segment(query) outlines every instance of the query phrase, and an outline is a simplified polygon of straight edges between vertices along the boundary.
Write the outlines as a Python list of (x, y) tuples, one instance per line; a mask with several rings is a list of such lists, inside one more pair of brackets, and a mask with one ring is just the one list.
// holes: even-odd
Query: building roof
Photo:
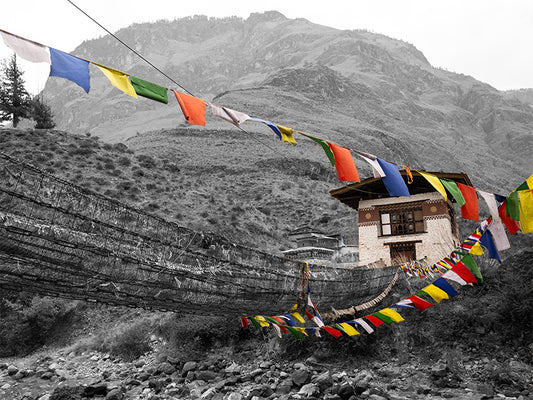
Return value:
[[(354, 209), (358, 208), (359, 201), (390, 197), (390, 196), (381, 178), (368, 178), (360, 182), (352, 184), (336, 189), (330, 190), (330, 195), (345, 204)], [(413, 183), (409, 184), (408, 187), (410, 194), (426, 193), (435, 191), (434, 187), (419, 173), (413, 170), (412, 172), (413, 178)], [(473, 186), (468, 176), (464, 173), (428, 172), (428, 173), (438, 177), (450, 180), (470, 186)], [(401, 169), (400, 173), (407, 183), (407, 172)], [(450, 200), (454, 201), (451, 195)]]

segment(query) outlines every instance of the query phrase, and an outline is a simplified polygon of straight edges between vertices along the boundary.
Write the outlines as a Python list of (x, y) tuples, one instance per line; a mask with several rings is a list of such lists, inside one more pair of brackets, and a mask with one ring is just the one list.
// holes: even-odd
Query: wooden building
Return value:
[[(391, 265), (426, 257), (430, 264), (439, 260), (459, 244), (458, 227), (452, 196), (446, 201), (422, 175), (413, 170), (413, 182), (408, 186), (411, 197), (390, 197), (381, 178), (371, 178), (330, 191), (331, 195), (343, 203), (358, 211), (359, 264), (364, 265), (380, 262)], [(429, 172), (435, 176), (472, 186), (468, 176), (462, 173)], [(399, 171), (403, 178), (407, 181), (407, 171)]]

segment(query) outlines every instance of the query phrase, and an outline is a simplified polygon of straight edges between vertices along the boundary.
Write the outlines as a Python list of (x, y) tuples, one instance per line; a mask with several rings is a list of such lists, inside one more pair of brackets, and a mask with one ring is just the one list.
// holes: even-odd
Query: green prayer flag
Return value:
[(527, 181), (525, 181), (515, 190), (519, 191), (522, 190), (526, 190), (530, 189), (528, 185)]
[(276, 321), (275, 319), (268, 316), (264, 316), (264, 318), (268, 321), (272, 322), (273, 324), (280, 325), (279, 321)]
[(302, 339), (303, 335), (300, 331), (292, 327), (286, 326), (286, 329), (288, 329), (290, 333), (298, 339)]
[(386, 315), (379, 312), (375, 312), (377, 313), (370, 314), (377, 318), (381, 320), (387, 324), (391, 324), (393, 321), (394, 323), (393, 319), (387, 316)]
[(449, 180), (441, 178), (439, 178), (441, 182), (450, 193), (453, 197), (459, 206), (463, 207), (466, 203), (462, 194), (456, 183), (456, 182)]
[(328, 158), (332, 165), (333, 167), (335, 164), (335, 158), (333, 153), (327, 142), (321, 139), (305, 134), (301, 132), (297, 132), (307, 137), (312, 140), (321, 145), (325, 152)]
[(519, 221), (520, 219), (519, 201), (519, 197), (517, 191), (512, 191), (506, 198), (506, 215), (510, 217), (511, 219), (515, 221)]
[(250, 322), (251, 321), (255, 328), (261, 328), (261, 326), (258, 321), (254, 318), (253, 317), (249, 317)]
[(165, 104), (168, 104), (167, 88), (158, 85), (135, 77), (130, 75), (130, 80), (133, 87), (137, 95), (145, 97)]
[(483, 282), (483, 278), (479, 269), (476, 263), (470, 254), (468, 254), (462, 258), (461, 262), (468, 267), (475, 276), (479, 278), (481, 282)]

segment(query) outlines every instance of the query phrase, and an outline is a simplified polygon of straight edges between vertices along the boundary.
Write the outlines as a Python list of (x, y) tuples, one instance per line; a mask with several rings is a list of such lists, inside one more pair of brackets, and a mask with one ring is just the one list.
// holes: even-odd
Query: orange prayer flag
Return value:
[(475, 188), (470, 186), (459, 183), (456, 184), (461, 192), (466, 203), (461, 208), (461, 212), (462, 218), (477, 221), (479, 220), (478, 201)]
[(173, 90), (176, 97), (181, 108), (185, 118), (190, 124), (197, 125), (205, 126), (205, 114), (206, 102), (198, 98), (182, 93)]
[(335, 161), (335, 167), (340, 181), (346, 181), (361, 182), (354, 162), (351, 153), (349, 149), (335, 144), (333, 143), (327, 142), (334, 155)]

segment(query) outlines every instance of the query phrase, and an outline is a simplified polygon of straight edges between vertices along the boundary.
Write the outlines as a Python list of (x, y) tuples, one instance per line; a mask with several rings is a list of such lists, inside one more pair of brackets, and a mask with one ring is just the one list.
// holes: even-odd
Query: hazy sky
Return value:
[[(525, 88), (533, 88), (533, 1), (523, 0), (333, 0), (326, 1), (280, 0), (253, 1), (229, 0), (220, 1), (206, 0), (180, 1), (176, 0), (71, 0), (112, 32), (136, 22), (150, 22), (160, 19), (173, 19), (197, 14), (219, 17), (236, 15), (246, 19), (251, 13), (272, 10), (279, 11), (289, 18), (305, 18), (314, 23), (342, 29), (365, 29), (409, 42), (421, 50), (432, 65), (472, 76), (501, 90)], [(84, 40), (103, 36), (105, 32), (66, 0), (14, 0), (3, 2), (1, 9), (0, 28), (69, 53)], [(43, 64), (34, 64), (23, 62), (28, 89), (34, 93), (43, 88), (50, 68)], [(0, 39), (0, 58), (7, 58), (11, 53)]]

